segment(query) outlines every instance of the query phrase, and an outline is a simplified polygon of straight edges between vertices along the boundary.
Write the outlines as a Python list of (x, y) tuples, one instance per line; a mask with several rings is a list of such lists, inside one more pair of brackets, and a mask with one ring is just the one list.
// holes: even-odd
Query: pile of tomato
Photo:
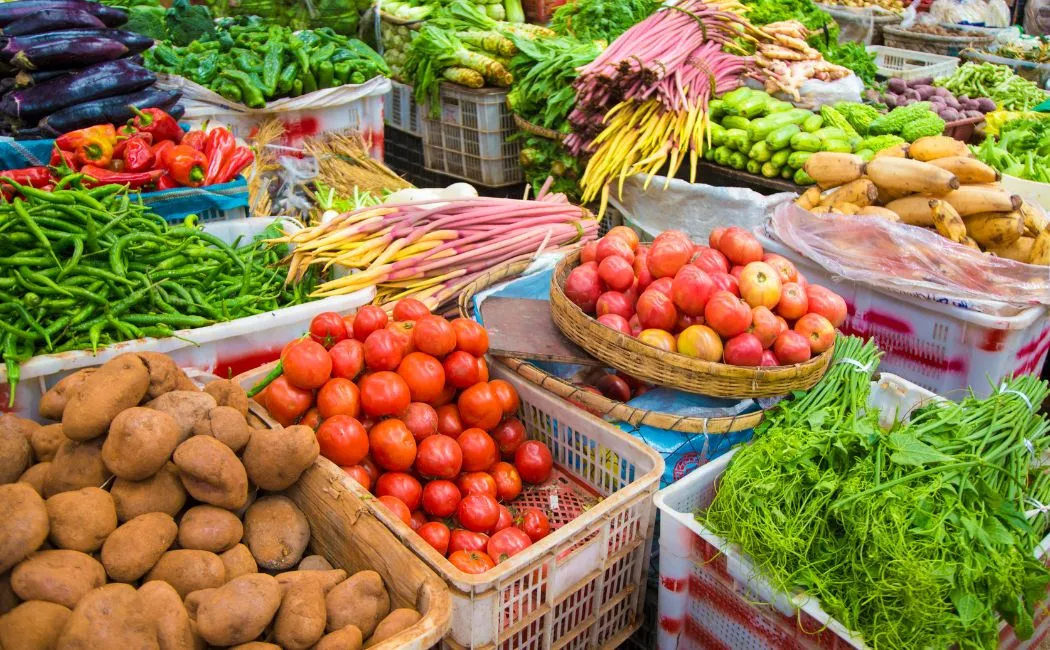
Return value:
[(552, 476), (552, 454), (542, 442), (526, 439), (526, 429), (516, 416), (520, 398), (511, 383), (490, 377), (484, 356), (488, 348), (488, 333), (477, 322), (462, 318), (450, 321), (430, 313), (420, 301), (408, 299), (396, 303), (391, 320), (384, 310), (368, 305), (347, 318), (333, 312), (321, 313), (311, 323), (309, 336), (290, 342), (281, 353), (281, 374), (256, 397), (282, 425), (303, 424), (315, 429), (322, 456), (331, 459), (461, 571), (480, 574), (546, 536), (551, 531), (548, 516), (538, 508), (513, 509), (507, 506), (521, 494), (524, 484), (541, 484)]

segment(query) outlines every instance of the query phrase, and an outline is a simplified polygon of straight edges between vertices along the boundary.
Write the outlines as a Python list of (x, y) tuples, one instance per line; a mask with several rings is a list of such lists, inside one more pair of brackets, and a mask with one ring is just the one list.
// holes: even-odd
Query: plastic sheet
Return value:
[(868, 285), (995, 315), (1016, 314), (1022, 305), (1050, 304), (1050, 270), (1045, 266), (1029, 265), (989, 255), (952, 242), (933, 231), (870, 217), (835, 215), (816, 216), (791, 203), (779, 205), (766, 228), (771, 234), (788, 246), (836, 275)]

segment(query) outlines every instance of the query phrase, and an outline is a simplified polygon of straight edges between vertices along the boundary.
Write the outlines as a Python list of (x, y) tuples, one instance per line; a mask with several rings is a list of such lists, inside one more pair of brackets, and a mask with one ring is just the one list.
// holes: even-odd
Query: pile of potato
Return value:
[(303, 512), (288, 498), (275, 493), (292, 486), (319, 455), (314, 431), (304, 425), (272, 430), (248, 414), (248, 398), (238, 385), (219, 379), (199, 390), (168, 356), (154, 353), (124, 354), (98, 368), (82, 370), (63, 379), (40, 401), (41, 416), (60, 422), (44, 426), (8, 414), (0, 418), (0, 624), (0, 650), (181, 649), (215, 647), (344, 650), (372, 646), (413, 625), (421, 616), (412, 609), (394, 609), (380, 575), (372, 570), (349, 575), (318, 556), (303, 557), (310, 540), (310, 526)]

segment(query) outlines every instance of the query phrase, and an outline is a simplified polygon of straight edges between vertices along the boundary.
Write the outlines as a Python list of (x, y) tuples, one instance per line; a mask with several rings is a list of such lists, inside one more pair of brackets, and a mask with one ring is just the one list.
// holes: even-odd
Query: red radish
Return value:
[(702, 315), (710, 295), (716, 291), (715, 285), (708, 274), (696, 266), (690, 265), (684, 265), (676, 274), (672, 283), (672, 299), (675, 306), (681, 311), (690, 316), (697, 316)]
[(648, 290), (639, 297), (636, 308), (640, 323), (643, 329), (658, 329), (668, 331), (672, 330), (677, 322), (677, 311), (671, 299), (665, 294), (652, 290)]
[(742, 366), (760, 366), (762, 358), (763, 350), (761, 342), (753, 334), (742, 333), (726, 341), (724, 348), (724, 359), (727, 364)]
[(635, 312), (634, 306), (625, 295), (616, 291), (608, 291), (600, 295), (596, 303), (596, 315), (601, 316), (608, 314), (615, 314), (620, 316), (625, 320), (630, 318)]
[(611, 256), (619, 256), (629, 263), (633, 263), (634, 259), (634, 253), (631, 247), (623, 238), (606, 236), (599, 240), (596, 249), (596, 260), (598, 263)]
[(635, 281), (634, 269), (631, 264), (625, 258), (618, 256), (610, 256), (603, 259), (599, 264), (598, 269), (599, 277), (611, 291), (624, 291), (630, 288)]
[(600, 281), (597, 264), (590, 262), (572, 269), (566, 281), (565, 293), (569, 300), (578, 306), (586, 313), (594, 313), (597, 300), (601, 293)]
[(802, 334), (789, 330), (780, 334), (777, 338), (773, 347), (773, 351), (777, 358), (785, 365), (791, 365), (804, 362), (809, 360), (811, 356), (811, 351), (810, 344)]
[(597, 317), (598, 322), (627, 336), (634, 336), (628, 320), (618, 314), (609, 313)]
[(719, 272), (728, 273), (730, 267), (728, 261), (723, 254), (716, 250), (702, 246), (698, 246), (691, 264), (705, 271), (709, 274)]
[(673, 277), (679, 269), (691, 260), (693, 253), (693, 244), (679, 232), (676, 236), (674, 231), (667, 231), (656, 238), (649, 252), (647, 263), (648, 267), (654, 278)]

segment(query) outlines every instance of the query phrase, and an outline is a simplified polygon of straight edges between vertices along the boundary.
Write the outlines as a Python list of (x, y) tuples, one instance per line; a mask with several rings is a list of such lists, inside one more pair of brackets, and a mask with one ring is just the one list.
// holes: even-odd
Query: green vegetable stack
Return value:
[(268, 23), (288, 27), (294, 30), (328, 27), (343, 35), (354, 37), (357, 33), (360, 14), (366, 11), (372, 4), (371, 0), (312, 0), (308, 2), (300, 0), (206, 0), (216, 16), (248, 17), (255, 16), (265, 19)]
[(508, 94), (508, 104), (513, 111), (530, 123), (567, 134), (572, 130), (567, 117), (576, 104), (576, 94), (573, 84), (578, 76), (578, 69), (592, 62), (602, 50), (598, 44), (562, 37), (535, 40), (514, 39), (521, 52), (512, 60), (511, 71), (516, 81)]
[(930, 109), (930, 102), (916, 102), (907, 106), (895, 108), (890, 112), (875, 119), (868, 124), (868, 135), (897, 135), (907, 142), (913, 142), (922, 137), (940, 135), (944, 132), (945, 122)]
[(1009, 121), (1003, 124), (998, 138), (989, 136), (979, 147), (972, 147), (978, 159), (1008, 175), (1039, 182), (1050, 183), (1050, 119), (1021, 119)]
[(951, 75), (935, 80), (935, 85), (946, 88), (957, 96), (966, 95), (973, 97), (988, 97), (1004, 110), (1017, 111), (1026, 111), (1047, 100), (1047, 93), (1039, 88), (1036, 84), (1017, 75), (1007, 66), (988, 63), (978, 64), (968, 62), (955, 70)]
[(180, 75), (209, 88), (231, 101), (241, 103), (250, 108), (263, 108), (268, 101), (286, 97), (295, 97), (321, 89), (348, 84), (361, 84), (377, 76), (390, 74), (384, 59), (359, 40), (342, 36), (328, 28), (293, 33), (289, 28), (265, 24), (258, 18), (227, 18), (219, 21), (215, 34), (193, 42), (186, 47), (179, 47), (169, 42), (160, 43), (144, 53), (146, 66), (158, 72)]
[(584, 41), (605, 41), (610, 43), (631, 27), (648, 17), (662, 4), (655, 0), (576, 0), (564, 4), (556, 9), (551, 20), (551, 28), (561, 35), (568, 36)]

